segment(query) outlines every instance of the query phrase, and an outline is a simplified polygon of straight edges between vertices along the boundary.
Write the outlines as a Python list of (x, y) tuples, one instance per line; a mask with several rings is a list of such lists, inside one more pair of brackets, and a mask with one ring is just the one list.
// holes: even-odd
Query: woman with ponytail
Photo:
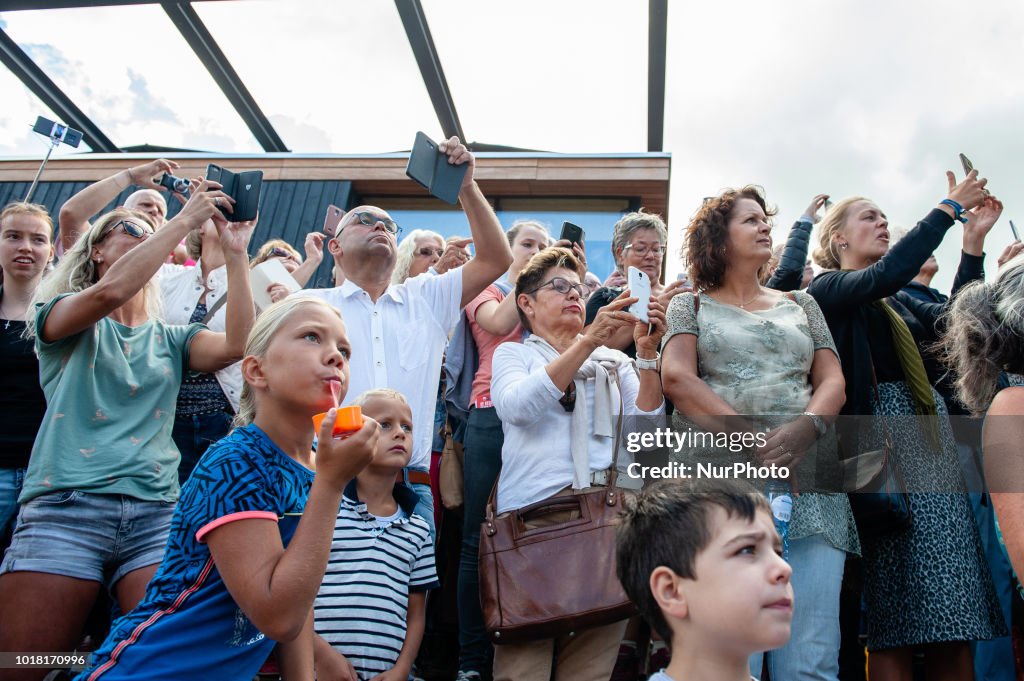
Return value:
[[(286, 679), (314, 679), (312, 607), (326, 569), (336, 517), (345, 485), (371, 460), (378, 436), (377, 422), (366, 417), (360, 430), (341, 440), (332, 436), (337, 406), (347, 393), (351, 348), (339, 313), (325, 301), (296, 295), (268, 307), (255, 322), (246, 344), (242, 368), (244, 380), (235, 431), (209, 448), (185, 487), (174, 515), (164, 558), (139, 607), (114, 623), (109, 636), (77, 681), (153, 678), (213, 679), (252, 679), (278, 641), (278, 661)], [(326, 411), (314, 454), (312, 416)]]
[(807, 291), (817, 300), (834, 337), (846, 382), (846, 402), (840, 415), (872, 417), (872, 437), (865, 439), (848, 420), (840, 432), (846, 457), (880, 447), (877, 437), (883, 429), (891, 441), (891, 455), (907, 484), (913, 521), (909, 529), (861, 533), (865, 595), (868, 611), (869, 676), (875, 681), (910, 678), (914, 648), (923, 647), (928, 679), (973, 679), (969, 642), (1005, 635), (1005, 629), (971, 509), (960, 474), (956, 448), (944, 403), (932, 386), (939, 377), (928, 375), (919, 347), (936, 339), (936, 325), (945, 305), (920, 301), (900, 290), (911, 281), (957, 219), (964, 223), (962, 255), (952, 294), (970, 280), (983, 278), (983, 240), (1000, 214), (1003, 206), (985, 190), (986, 181), (972, 171), (959, 185), (948, 172), (948, 196), (890, 250), (887, 217), (874, 202), (857, 196), (836, 203), (820, 223), (820, 247), (813, 256), (827, 270), (813, 280)]
[(961, 290), (952, 304), (945, 319), (946, 331), (942, 340), (943, 357), (956, 375), (957, 396), (974, 415), (986, 415), (983, 431), (984, 464), (986, 479), (1007, 553), (1016, 575), (1024, 574), (1024, 498), (1024, 469), (1020, 464), (1021, 443), (1024, 439), (1024, 390), (1020, 385), (1011, 386), (1004, 373), (1024, 374), (1024, 255), (1008, 263), (992, 284), (973, 282)]

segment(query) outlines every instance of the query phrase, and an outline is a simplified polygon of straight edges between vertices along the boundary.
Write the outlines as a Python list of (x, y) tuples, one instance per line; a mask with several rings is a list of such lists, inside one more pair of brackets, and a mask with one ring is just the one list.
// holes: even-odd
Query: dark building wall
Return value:
[[(277, 238), (292, 244), (302, 254), (306, 233), (321, 230), (328, 206), (332, 204), (347, 209), (355, 205), (356, 201), (350, 181), (328, 180), (324, 181), (282, 180), (264, 182), (259, 208), (259, 222), (250, 244), (250, 257), (266, 241)], [(56, 223), (59, 212), (65, 201), (90, 183), (84, 182), (39, 182), (31, 201), (46, 206)], [(23, 199), (30, 186), (30, 182), (0, 182), (0, 206)], [(333, 261), (325, 247), (324, 261), (310, 282), (309, 287), (330, 286)], [(129, 187), (118, 195), (101, 213), (120, 205), (139, 187)], [(171, 197), (168, 201), (168, 219), (174, 216), (181, 210), (181, 202)]]

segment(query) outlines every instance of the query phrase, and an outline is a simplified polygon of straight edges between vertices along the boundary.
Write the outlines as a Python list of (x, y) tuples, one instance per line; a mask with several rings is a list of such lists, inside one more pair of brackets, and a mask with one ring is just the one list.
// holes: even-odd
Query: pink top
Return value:
[(493, 407), (490, 394), (492, 373), (492, 357), (497, 346), (505, 342), (521, 342), (524, 329), (519, 323), (512, 332), (504, 336), (493, 335), (480, 327), (475, 318), (478, 308), (484, 303), (490, 301), (501, 302), (505, 296), (497, 286), (491, 285), (470, 302), (465, 309), (471, 332), (477, 347), (479, 356), (479, 367), (474, 378), (471, 396), (471, 405), (481, 408)]

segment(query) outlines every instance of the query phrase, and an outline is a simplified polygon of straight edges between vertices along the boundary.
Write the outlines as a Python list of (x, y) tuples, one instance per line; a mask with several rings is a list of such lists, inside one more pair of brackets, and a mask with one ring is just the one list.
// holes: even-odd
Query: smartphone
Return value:
[(226, 219), (232, 222), (238, 222), (254, 220), (257, 216), (263, 176), (263, 172), (259, 170), (236, 173), (213, 164), (209, 164), (206, 177), (222, 185), (222, 191), (234, 200), (233, 212), (228, 212), (224, 207), (220, 208)]
[(422, 132), (417, 132), (406, 168), (406, 175), (423, 186), (434, 196), (453, 205), (457, 202), (462, 183), (469, 168), (468, 162), (458, 165), (449, 164), (447, 155), (439, 150), (438, 145)]
[(689, 283), (689, 279), (688, 270), (684, 269), (677, 276), (677, 280)]
[(1019, 242), (1021, 240), (1018, 232), (1013, 221), (1009, 219), (1009, 225), (1011, 229), (1014, 239)]
[(968, 175), (974, 168), (972, 163), (963, 153), (959, 153), (959, 157), (963, 167), (965, 175)]
[(834, 205), (833, 202), (830, 198), (826, 198), (823, 203), (824, 210), (826, 211), (830, 210), (833, 205)]
[(648, 308), (651, 296), (651, 283), (650, 279), (646, 273), (630, 265), (627, 271), (627, 278), (630, 297), (635, 297), (639, 299), (629, 307), (628, 311), (633, 315), (645, 323), (649, 323)]
[(332, 204), (328, 206), (322, 231), (327, 237), (335, 237), (337, 229), (346, 211)]
[(576, 244), (583, 245), (585, 238), (585, 231), (580, 227), (568, 221), (564, 221), (561, 230), (559, 238), (561, 240), (567, 240), (572, 244)]

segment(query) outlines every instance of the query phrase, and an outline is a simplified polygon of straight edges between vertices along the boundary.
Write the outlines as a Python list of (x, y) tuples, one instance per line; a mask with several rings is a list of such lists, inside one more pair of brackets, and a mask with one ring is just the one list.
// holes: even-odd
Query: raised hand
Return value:
[(316, 477), (323, 477), (337, 489), (341, 490), (370, 462), (377, 447), (379, 436), (379, 425), (375, 420), (364, 415), (362, 428), (349, 436), (336, 438), (332, 435), (337, 413), (337, 407), (329, 411), (321, 424), (318, 440), (316, 459)]
[(191, 181), (191, 196), (175, 219), (190, 221), (193, 227), (201, 226), (207, 219), (213, 219), (220, 230), (220, 223), (227, 223), (219, 208), (223, 207), (229, 212), (233, 211), (234, 200), (222, 191), (222, 184), (200, 177)]
[(625, 291), (604, 307), (600, 308), (592, 323), (587, 329), (585, 336), (592, 340), (598, 346), (606, 345), (619, 329), (637, 323), (639, 320), (624, 309), (638, 300), (634, 297), (627, 297), (629, 291)]
[(947, 198), (956, 202), (962, 206), (965, 211), (980, 205), (989, 194), (985, 188), (987, 178), (978, 179), (978, 171), (974, 169), (957, 185), (953, 171), (947, 171), (948, 190)]
[(813, 199), (803, 214), (811, 218), (813, 223), (816, 224), (821, 220), (817, 213), (824, 205), (826, 200), (830, 198), (830, 194), (818, 194)]
[(218, 220), (215, 215), (214, 219), (222, 249), (225, 254), (246, 255), (250, 240), (258, 220), (258, 216), (255, 220), (240, 222), (230, 222), (222, 218)]
[(307, 234), (304, 243), (304, 249), (307, 260), (313, 260), (318, 263), (322, 261), (323, 257), (323, 248), (327, 237), (322, 233), (313, 231)]
[(466, 264), (470, 260), (470, 256), (467, 246), (473, 242), (473, 238), (468, 238), (454, 239), (450, 238), (447, 242), (446, 246), (434, 268), (439, 274), (443, 274), (448, 271)]
[(633, 336), (638, 354), (642, 353), (649, 358), (659, 351), (661, 341), (667, 329), (667, 325), (664, 306), (657, 297), (652, 296), (648, 306), (648, 312), (649, 324), (637, 319), (634, 327)]
[(156, 190), (162, 190), (163, 188), (158, 182), (163, 173), (172, 173), (180, 166), (176, 163), (166, 159), (158, 159), (130, 168), (127, 171), (132, 184)]
[(1024, 251), (1024, 242), (1018, 241), (1014, 241), (1006, 247), (998, 258), (997, 263), (1000, 268), (1004, 266), (1008, 262)]
[(449, 164), (460, 165), (464, 163), (469, 163), (469, 169), (466, 174), (462, 184), (462, 188), (466, 188), (472, 184), (474, 180), (475, 164), (475, 157), (468, 149), (466, 145), (462, 144), (456, 135), (447, 140), (439, 143), (438, 150), (443, 153), (447, 153)]

